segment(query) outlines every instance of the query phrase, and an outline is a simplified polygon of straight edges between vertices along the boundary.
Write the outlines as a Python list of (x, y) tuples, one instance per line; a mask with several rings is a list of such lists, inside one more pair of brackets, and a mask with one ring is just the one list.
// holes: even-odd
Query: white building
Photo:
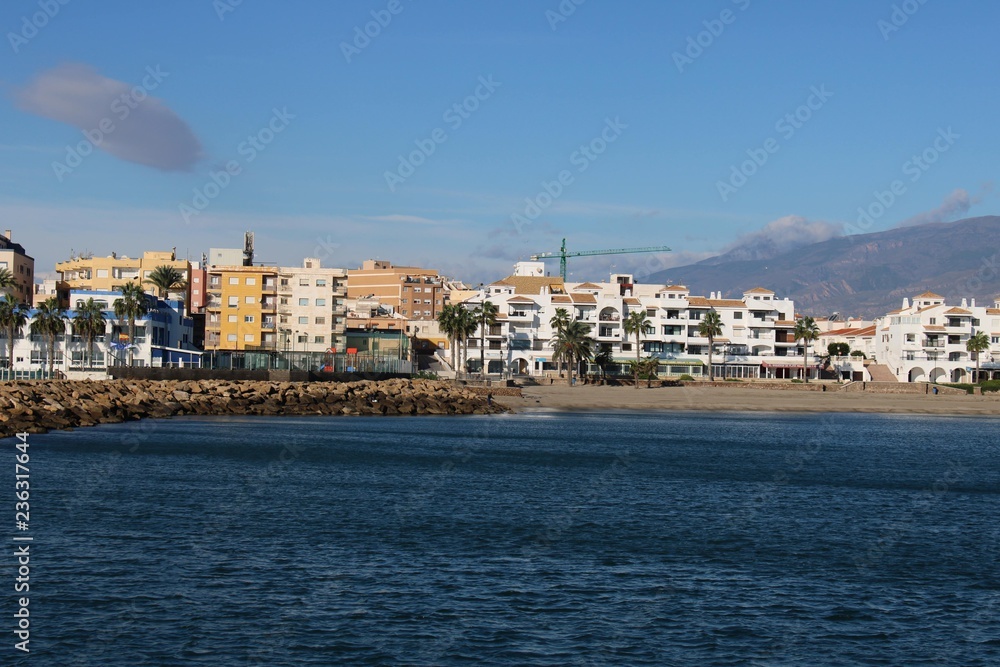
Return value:
[[(615, 363), (623, 366), (636, 359), (635, 336), (625, 336), (623, 321), (631, 312), (644, 311), (652, 326), (641, 338), (639, 357), (653, 356), (660, 360), (660, 375), (708, 375), (708, 340), (697, 332), (703, 316), (714, 309), (722, 319), (722, 335), (715, 339), (712, 360), (716, 376), (739, 378), (801, 378), (803, 363), (802, 350), (793, 337), (795, 304), (762, 287), (747, 290), (741, 299), (723, 299), (715, 293), (707, 297), (691, 295), (687, 287), (637, 284), (629, 274), (614, 274), (607, 283), (563, 283), (561, 279), (545, 276), (541, 262), (520, 262), (513, 275), (486, 286), (481, 293), (463, 302), (473, 308), (485, 299), (499, 306), (498, 324), (486, 333), (487, 372), (538, 376), (558, 371), (552, 360), (554, 333), (549, 323), (558, 308), (565, 308), (572, 318), (589, 325), (596, 351), (605, 348), (611, 351)], [(479, 369), (479, 331), (468, 341), (470, 370)], [(809, 377), (817, 377), (816, 354), (809, 354)]]
[(975, 332), (984, 331), (990, 336), (991, 348), (982, 354), (979, 363), (985, 377), (1000, 379), (1000, 297), (989, 307), (977, 306), (974, 299), (962, 299), (960, 306), (949, 306), (941, 296), (928, 291), (915, 297), (912, 304), (905, 298), (900, 309), (891, 312), (876, 322), (875, 356), (880, 364), (888, 367), (897, 380), (903, 382), (972, 382), (976, 364), (975, 356), (966, 350), (966, 343)]
[(304, 258), (302, 267), (281, 267), (278, 271), (278, 335), (285, 348), (304, 353), (325, 353), (332, 349), (343, 353), (346, 347), (346, 289), (347, 271), (339, 268), (323, 268), (319, 258)]
[[(66, 333), (56, 339), (54, 369), (63, 374), (81, 371), (104, 373), (109, 366), (128, 365), (128, 323), (114, 318), (113, 303), (121, 294), (109, 291), (74, 291), (70, 293), (70, 309), (67, 313)], [(193, 346), (193, 321), (183, 314), (183, 303), (179, 301), (162, 301), (148, 295), (150, 313), (136, 320), (133, 360), (136, 367), (185, 366), (199, 366), (202, 352)], [(15, 339), (13, 371), (18, 375), (39, 376), (48, 370), (48, 346), (44, 337), (30, 334), (30, 327), (36, 311), (30, 310), (27, 324)], [(105, 334), (95, 339), (93, 348), (88, 351), (86, 341), (72, 330), (72, 320), (76, 315), (76, 307), (92, 297), (102, 308), (106, 321)], [(0, 369), (8, 366), (8, 344), (4, 331), (0, 334)]]

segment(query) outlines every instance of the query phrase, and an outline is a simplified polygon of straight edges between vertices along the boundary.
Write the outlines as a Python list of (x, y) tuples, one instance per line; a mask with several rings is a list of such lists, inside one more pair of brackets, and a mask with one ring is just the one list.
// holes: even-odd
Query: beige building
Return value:
[(10, 290), (20, 303), (32, 304), (34, 292), (34, 259), (26, 254), (24, 247), (11, 241), (12, 231), (7, 229), (0, 238), (0, 268), (6, 268), (11, 272), (17, 282), (17, 286)]
[(282, 348), (299, 352), (326, 352), (332, 349), (342, 353), (346, 347), (346, 324), (347, 272), (339, 268), (323, 268), (318, 258), (305, 258), (301, 268), (283, 267), (279, 269), (278, 313), (278, 332)]
[[(185, 281), (190, 285), (191, 265), (187, 259), (177, 259), (175, 251), (146, 251), (141, 258), (119, 257), (115, 252), (106, 257), (96, 257), (89, 255), (74, 257), (67, 261), (57, 263), (56, 268), (60, 281), (65, 283), (67, 288), (72, 290), (113, 291), (117, 286), (130, 281), (144, 281), (149, 277), (153, 270), (160, 266), (169, 266), (178, 270), (183, 276)], [(171, 293), (172, 299), (182, 295), (185, 301), (189, 302), (189, 295)], [(143, 288), (148, 292), (155, 292), (154, 288), (147, 283), (143, 283)]]

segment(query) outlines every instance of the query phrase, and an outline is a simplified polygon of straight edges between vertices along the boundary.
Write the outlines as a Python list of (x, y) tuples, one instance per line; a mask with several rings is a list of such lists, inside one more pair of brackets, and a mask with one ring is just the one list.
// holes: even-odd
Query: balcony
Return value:
[(263, 322), (261, 325), (262, 329), (267, 330), (274, 330), (276, 326), (276, 322)]
[(532, 320), (534, 316), (533, 312), (529, 311), (515, 310), (513, 311), (509, 311), (508, 318), (512, 320), (519, 320), (523, 321), (528, 320)]
[(927, 339), (923, 341), (922, 346), (924, 348), (931, 348), (944, 349), (944, 342), (937, 340)]

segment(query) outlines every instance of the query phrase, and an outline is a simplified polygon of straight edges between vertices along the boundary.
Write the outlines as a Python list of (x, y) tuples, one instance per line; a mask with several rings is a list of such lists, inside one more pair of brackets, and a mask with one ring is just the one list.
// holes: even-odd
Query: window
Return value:
[(936, 318), (930, 318), (929, 320), (929, 324), (932, 325), (936, 325)]
[(256, 300), (254, 296), (246, 296), (245, 299), (245, 303), (248, 304), (254, 304)]
[(622, 343), (621, 348), (623, 352), (631, 351), (632, 349), (632, 344), (630, 343)]
[(740, 311), (735, 311), (734, 314), (734, 319), (739, 320), (743, 319), (743, 313)]
[(303, 325), (308, 325), (309, 318), (304, 316), (298, 318), (298, 324)]
[(244, 342), (253, 342), (254, 340), (254, 334), (245, 334), (244, 337)]
[(284, 278), (280, 279), (280, 286), (285, 287), (289, 286), (289, 281), (287, 278)]
[(109, 277), (109, 273), (108, 269), (97, 269), (97, 278), (107, 278)]
[(316, 316), (314, 323), (318, 325), (326, 324), (325, 323), (325, 317), (321, 316), (317, 317)]
[(314, 343), (319, 344), (324, 344), (325, 342), (325, 336), (321, 335), (318, 335), (314, 337)]
[(316, 282), (316, 286), (319, 287), (326, 287), (327, 283), (326, 279), (317, 279)]
[(308, 343), (308, 335), (299, 335), (297, 338), (297, 342), (300, 343)]
[(255, 320), (255, 316), (251, 315), (248, 315), (244, 317), (244, 323), (253, 323)]
[(239, 281), (238, 277), (230, 277), (229, 280), (229, 284), (232, 285), (238, 285)]
[(256, 284), (256, 278), (254, 277), (247, 277), (246, 280), (245, 284), (248, 286), (255, 286)]
[(232, 323), (236, 323), (237, 321), (237, 315), (229, 315), (228, 318), (228, 322)]
[(237, 340), (237, 335), (235, 334), (228, 334), (227, 338), (228, 342), (236, 342)]
[(310, 284), (308, 279), (306, 278), (300, 278), (299, 281), (299, 286), (309, 286)]
[(299, 307), (300, 306), (308, 306), (309, 304), (309, 299), (307, 298), (300, 298), (298, 302)]
[(231, 307), (238, 307), (238, 297), (236, 296), (231, 296), (229, 297), (228, 298), (228, 306)]
[(315, 305), (318, 307), (322, 307), (326, 306), (326, 299), (324, 298), (317, 298), (315, 301)]

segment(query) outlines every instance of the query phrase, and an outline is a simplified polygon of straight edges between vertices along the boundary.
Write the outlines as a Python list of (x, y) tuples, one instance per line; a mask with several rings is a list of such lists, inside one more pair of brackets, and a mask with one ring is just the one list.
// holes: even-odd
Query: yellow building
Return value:
[[(106, 257), (80, 256), (56, 264), (56, 270), (59, 274), (59, 280), (66, 283), (67, 288), (73, 290), (101, 290), (112, 291), (121, 284), (135, 280), (142, 282), (148, 278), (154, 269), (160, 266), (169, 266), (181, 272), (186, 282), (190, 283), (191, 264), (188, 260), (178, 259), (174, 251), (146, 251), (141, 258), (118, 257), (115, 253)], [(155, 291), (151, 285), (144, 283), (143, 288), (149, 292)]]
[(256, 266), (218, 266), (208, 268), (205, 349), (236, 351), (244, 350), (275, 351), (279, 349), (276, 329), (277, 311), (278, 267)]

